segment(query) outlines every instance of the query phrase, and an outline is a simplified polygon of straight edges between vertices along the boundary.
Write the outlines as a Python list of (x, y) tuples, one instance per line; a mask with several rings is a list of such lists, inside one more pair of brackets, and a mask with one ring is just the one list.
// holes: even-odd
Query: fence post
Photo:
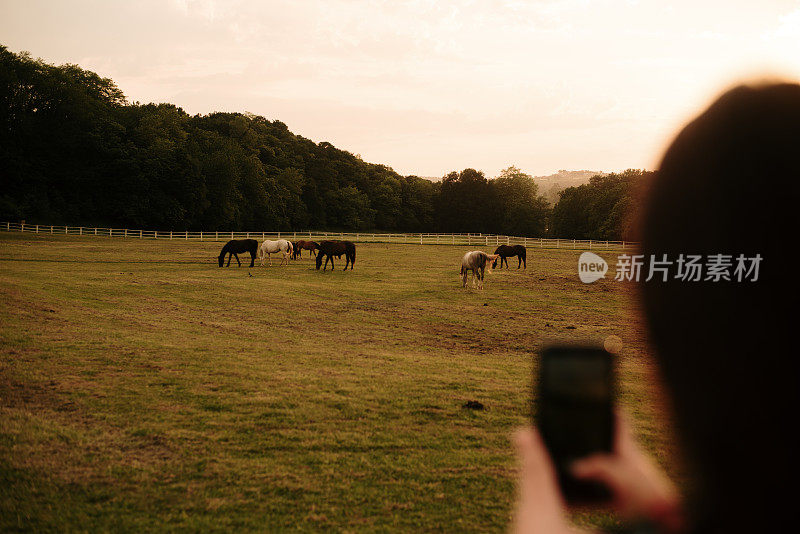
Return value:
[(219, 238), (219, 232), (217, 231), (215, 231), (215, 240), (218, 240)]
[(203, 231), (200, 231), (200, 239), (202, 242), (203, 238)]
[(246, 234), (246, 238), (249, 239), (250, 237), (250, 232), (247, 232)]
[(170, 240), (172, 240), (173, 236), (173, 232), (174, 231), (170, 230), (169, 237)]
[(185, 239), (188, 240), (189, 238), (189, 234), (188, 230), (186, 231), (185, 232)]
[(128, 228), (124, 229), (124, 237), (127, 238), (128, 236), (128, 229), (126, 229)]
[(235, 238), (234, 237), (234, 233), (232, 230), (231, 235), (231, 239)]
[(141, 229), (139, 232), (139, 238), (142, 239), (143, 237), (143, 232)]
[(97, 234), (97, 230), (99, 229), (95, 228), (94, 229), (94, 233), (95, 237)]
[(157, 239), (158, 237), (158, 235), (157, 231), (154, 231), (154, 239)]

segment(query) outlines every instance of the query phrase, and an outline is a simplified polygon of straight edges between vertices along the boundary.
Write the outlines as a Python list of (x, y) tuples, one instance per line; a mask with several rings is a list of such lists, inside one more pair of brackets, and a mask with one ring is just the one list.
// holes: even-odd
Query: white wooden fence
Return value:
[(249, 238), (262, 239), (275, 239), (282, 238), (294, 241), (300, 239), (320, 240), (329, 239), (344, 239), (361, 243), (437, 244), (446, 245), (464, 245), (487, 246), (505, 244), (521, 244), (527, 247), (591, 250), (611, 250), (618, 251), (635, 250), (638, 243), (621, 241), (606, 241), (538, 238), (489, 234), (383, 233), (321, 232), (317, 231), (297, 232), (235, 232), (217, 231), (183, 232), (70, 226), (39, 225), (22, 223), (1, 222), (0, 227), (2, 231), (60, 235), (109, 237), (116, 238), (220, 241)]

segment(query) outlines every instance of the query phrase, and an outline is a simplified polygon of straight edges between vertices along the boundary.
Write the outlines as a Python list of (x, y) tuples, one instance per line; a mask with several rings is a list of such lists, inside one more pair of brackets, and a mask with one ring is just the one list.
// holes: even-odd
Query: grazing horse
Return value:
[(328, 260), (330, 260), (333, 271), (334, 267), (333, 256), (340, 258), (343, 253), (346, 257), (346, 264), (344, 270), (346, 270), (349, 264), (352, 271), (356, 257), (356, 251), (355, 244), (349, 241), (343, 241), (333, 240), (331, 241), (322, 241), (318, 246), (319, 253), (316, 258), (316, 269), (319, 270), (322, 264), (323, 255), (325, 258), (325, 265), (323, 271), (327, 268)]
[(218, 258), (219, 267), (223, 266), (225, 254), (228, 254), (228, 262), (227, 266), (230, 266), (231, 256), (235, 257), (239, 266), (241, 266), (238, 256), (238, 253), (250, 252), (251, 258), (250, 268), (254, 266), (254, 262), (258, 248), (258, 242), (253, 239), (246, 239), (242, 240), (229, 240), (224, 246)]
[(490, 273), (492, 268), (491, 265), (500, 256), (495, 254), (491, 255), (479, 250), (468, 252), (463, 256), (461, 265), (462, 287), (466, 287), (467, 281), (468, 271), (472, 271), (473, 275), (472, 284), (474, 289), (476, 277), (478, 281), (478, 288), (483, 289), (484, 270), (488, 267)]
[[(500, 267), (501, 269), (504, 261), (506, 266), (509, 269), (507, 258), (517, 256), (518, 258), (518, 270), (522, 264), (526, 270), (526, 248), (522, 245), (516, 245), (512, 246), (506, 245), (501, 245), (495, 250), (495, 254), (500, 256)], [(497, 267), (497, 262), (496, 259), (493, 263), (492, 268)]]
[(293, 259), (296, 259), (299, 255), (301, 258), (303, 249), (308, 250), (316, 257), (316, 251), (319, 247), (319, 244), (313, 241), (307, 240), (301, 240), (293, 243)]
[(282, 253), (281, 265), (283, 265), (285, 260), (287, 265), (289, 258), (292, 253), (292, 243), (284, 239), (279, 239), (277, 240), (265, 240), (261, 245), (259, 250), (261, 265), (263, 267), (263, 260), (266, 255), (269, 259), (269, 265), (271, 265), (271, 253)]

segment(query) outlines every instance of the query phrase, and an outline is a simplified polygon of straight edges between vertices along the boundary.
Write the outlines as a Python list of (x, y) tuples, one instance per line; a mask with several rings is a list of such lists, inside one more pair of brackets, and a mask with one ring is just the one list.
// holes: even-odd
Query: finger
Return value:
[(523, 468), (546, 469), (551, 463), (550, 458), (545, 446), (538, 432), (532, 427), (526, 427), (518, 429), (515, 433), (514, 439), (518, 454), (523, 464)]
[(537, 532), (548, 533), (563, 532), (565, 523), (562, 514), (564, 506), (556, 480), (554, 467), (543, 442), (534, 428), (526, 427), (515, 432), (514, 440), (521, 466), (519, 475), (518, 497), (513, 530), (517, 532)]
[(570, 471), (574, 477), (583, 480), (591, 480), (603, 483), (612, 489), (620, 487), (622, 474), (619, 463), (615, 457), (607, 455), (596, 455), (573, 462), (570, 467)]
[(615, 429), (614, 444), (615, 452), (622, 454), (630, 452), (636, 449), (636, 443), (632, 429), (631, 420), (627, 413), (618, 408), (615, 412)]

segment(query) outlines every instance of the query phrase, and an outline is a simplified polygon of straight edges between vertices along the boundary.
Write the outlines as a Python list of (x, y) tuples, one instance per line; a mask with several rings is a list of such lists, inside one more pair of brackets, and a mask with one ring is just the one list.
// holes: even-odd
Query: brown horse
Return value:
[[(505, 261), (506, 268), (509, 268), (507, 257), (518, 256), (518, 270), (523, 264), (526, 270), (526, 248), (522, 245), (516, 245), (512, 246), (506, 245), (501, 245), (493, 252), (500, 256), (500, 269)], [(491, 268), (496, 268), (497, 264), (497, 260), (495, 260)]]
[(316, 257), (316, 252), (319, 248), (319, 244), (313, 241), (307, 240), (300, 240), (292, 244), (294, 245), (293, 252), (293, 259), (297, 259), (297, 257), (302, 257), (301, 251), (304, 249), (310, 251)]
[(333, 256), (340, 258), (343, 253), (346, 257), (346, 264), (343, 270), (347, 270), (348, 265), (353, 269), (356, 257), (356, 248), (354, 243), (347, 241), (332, 240), (330, 241), (322, 241), (318, 247), (319, 253), (316, 259), (316, 269), (319, 270), (322, 265), (322, 260), (325, 256), (325, 266), (323, 272), (327, 267), (329, 259), (333, 270), (334, 268)]
[(259, 245), (257, 240), (251, 239), (245, 239), (243, 240), (229, 240), (224, 246), (218, 258), (219, 267), (223, 267), (225, 255), (228, 254), (228, 261), (227, 266), (230, 267), (231, 257), (234, 256), (240, 268), (242, 266), (238, 257), (238, 253), (250, 252), (251, 258), (250, 268), (254, 267), (254, 262)]

